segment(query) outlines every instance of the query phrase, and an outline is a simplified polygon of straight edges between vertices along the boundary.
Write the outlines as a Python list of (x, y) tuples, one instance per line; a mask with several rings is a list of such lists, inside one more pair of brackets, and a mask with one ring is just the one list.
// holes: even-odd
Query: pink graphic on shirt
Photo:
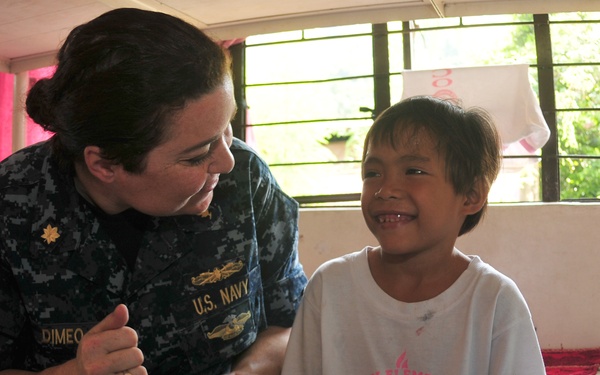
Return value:
[(396, 360), (395, 368), (385, 369), (385, 370), (373, 372), (371, 375), (429, 375), (431, 374), (420, 371), (409, 369), (408, 359), (406, 357), (406, 350)]

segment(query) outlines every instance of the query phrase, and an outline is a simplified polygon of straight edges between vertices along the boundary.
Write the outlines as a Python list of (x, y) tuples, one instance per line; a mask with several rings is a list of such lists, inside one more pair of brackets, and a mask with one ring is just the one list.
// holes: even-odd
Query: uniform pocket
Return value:
[(250, 271), (237, 274), (209, 285), (202, 285), (201, 292), (194, 296), (191, 302), (194, 307), (195, 314), (175, 314), (179, 326), (185, 327), (178, 332), (182, 350), (186, 353), (190, 365), (195, 372), (199, 372), (218, 363), (227, 363), (253, 343), (264, 322), (264, 312), (262, 290), (259, 266)]
[(181, 332), (181, 343), (183, 351), (187, 354), (190, 365), (195, 372), (201, 373), (201, 371), (218, 363), (228, 363), (237, 355), (250, 346), (256, 339), (258, 333), (257, 326), (253, 316), (253, 311), (248, 301), (243, 301), (221, 313), (195, 323)]

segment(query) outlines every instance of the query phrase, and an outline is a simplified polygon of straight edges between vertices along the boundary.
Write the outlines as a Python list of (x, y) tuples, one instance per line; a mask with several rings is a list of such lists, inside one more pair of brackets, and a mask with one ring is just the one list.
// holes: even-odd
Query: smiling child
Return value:
[(308, 284), (302, 304), (294, 324), (286, 355), (283, 374), (461, 374), (482, 375), (545, 374), (540, 348), (527, 304), (514, 282), (474, 255), (465, 255), (454, 246), (457, 238), (473, 229), (480, 221), (486, 209), (488, 192), (501, 167), (501, 142), (491, 118), (484, 110), (475, 108), (466, 110), (449, 101), (430, 97), (413, 97), (402, 101), (383, 112), (376, 120), (366, 136), (362, 166), (363, 185), (361, 206), (365, 222), (379, 244), (326, 262), (315, 273)]

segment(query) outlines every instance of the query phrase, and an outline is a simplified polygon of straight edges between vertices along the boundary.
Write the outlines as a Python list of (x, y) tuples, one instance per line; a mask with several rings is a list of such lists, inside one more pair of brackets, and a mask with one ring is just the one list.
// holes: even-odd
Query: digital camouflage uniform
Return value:
[(72, 176), (59, 173), (46, 142), (17, 152), (0, 164), (0, 201), (2, 205), (0, 224), (0, 369), (12, 368), (38, 370), (65, 362), (75, 356), (77, 344), (84, 333), (110, 313), (118, 303), (126, 303), (130, 312), (129, 325), (137, 331), (149, 374), (223, 374), (229, 371), (232, 358), (253, 343), (258, 332), (270, 325), (290, 327), (307, 281), (297, 255), (297, 204), (281, 191), (263, 161), (240, 141), (235, 140), (231, 149), (237, 164), (230, 174), (222, 175), (209, 210), (205, 215), (152, 218), (142, 240), (139, 255), (132, 273), (92, 212), (75, 189)]

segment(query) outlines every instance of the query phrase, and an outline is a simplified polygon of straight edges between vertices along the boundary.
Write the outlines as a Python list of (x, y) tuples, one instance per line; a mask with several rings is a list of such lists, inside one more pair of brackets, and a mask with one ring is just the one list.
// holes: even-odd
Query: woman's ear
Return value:
[(465, 194), (465, 199), (464, 204), (465, 214), (468, 215), (474, 214), (480, 211), (487, 201), (487, 197), (489, 192), (489, 187), (485, 182), (480, 179), (478, 179), (473, 185), (471, 189)]
[(103, 182), (107, 183), (112, 182), (115, 176), (115, 169), (116, 165), (112, 161), (105, 159), (102, 155), (101, 149), (97, 146), (87, 146), (84, 150), (83, 155), (85, 164), (90, 173), (98, 179)]

